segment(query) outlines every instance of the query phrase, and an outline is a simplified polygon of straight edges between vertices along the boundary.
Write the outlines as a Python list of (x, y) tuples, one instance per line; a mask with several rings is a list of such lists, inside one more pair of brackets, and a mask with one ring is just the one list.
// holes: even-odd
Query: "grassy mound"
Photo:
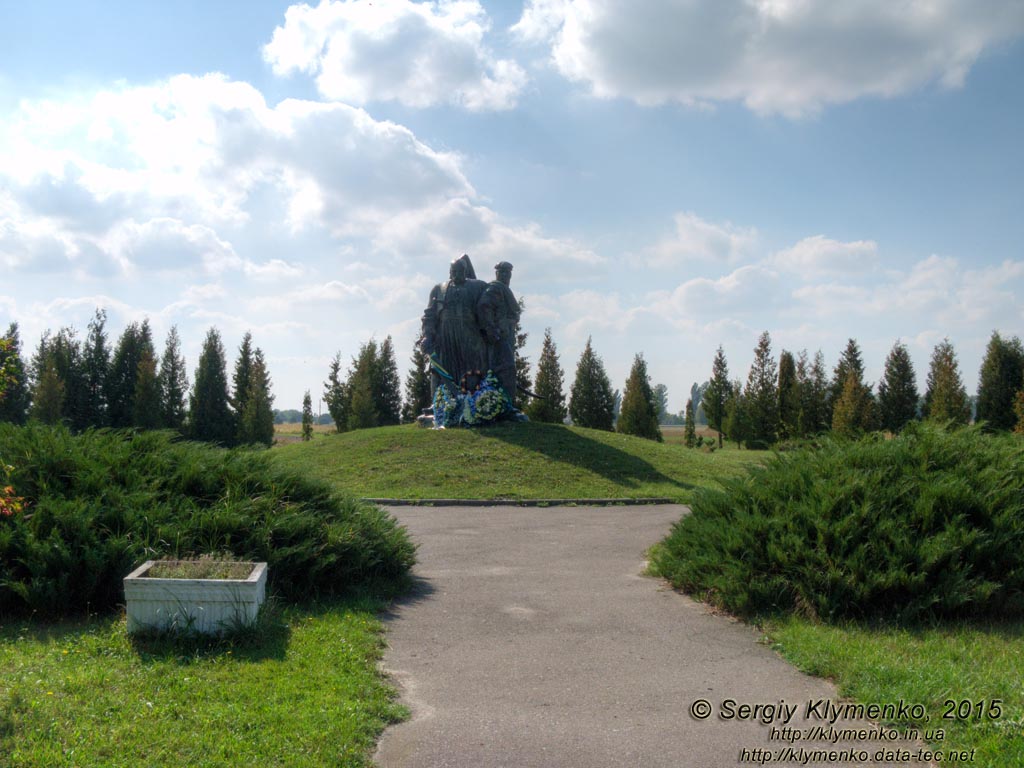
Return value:
[(0, 424), (0, 462), (14, 466), (10, 481), (15, 493), (26, 500), (24, 511), (0, 517), (0, 614), (35, 612), (49, 616), (110, 609), (122, 601), (122, 578), (144, 560), (156, 557), (224, 553), (269, 563), (272, 590), (286, 599), (333, 593), (373, 581), (401, 578), (413, 563), (414, 549), (403, 530), (379, 508), (336, 494), (330, 486), (276, 466), (264, 451), (228, 450), (174, 440), (170, 433), (93, 431), (75, 436), (60, 428)]
[(806, 449), (778, 455), (744, 477), (725, 481), (723, 490), (697, 492), (690, 515), (681, 520), (652, 554), (652, 567), (678, 587), (744, 616), (795, 612), (824, 619), (893, 619), (910, 622), (954, 618), (1024, 616), (1024, 442), (1011, 436), (991, 437), (974, 428), (952, 431), (929, 425), (915, 425), (893, 440), (874, 437), (855, 442), (828, 441), (820, 450)]
[(279, 465), (312, 472), (361, 497), (414, 499), (443, 498), (506, 499), (639, 498), (661, 497), (687, 502), (694, 487), (714, 484), (719, 477), (738, 473), (748, 464), (762, 460), (767, 453), (729, 450), (710, 453), (603, 431), (541, 423), (503, 423), (479, 429), (428, 430), (409, 425), (318, 436), (310, 442), (284, 445), (271, 452)]

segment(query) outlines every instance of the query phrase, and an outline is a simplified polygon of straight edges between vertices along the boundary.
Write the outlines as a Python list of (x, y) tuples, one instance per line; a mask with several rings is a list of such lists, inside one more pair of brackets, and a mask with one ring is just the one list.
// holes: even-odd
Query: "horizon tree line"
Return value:
[[(223, 344), (215, 327), (208, 331), (190, 390), (176, 326), (169, 331), (163, 354), (157, 357), (148, 320), (130, 323), (112, 347), (106, 333), (106, 313), (98, 308), (81, 343), (73, 327), (44, 333), (29, 366), (23, 362), (16, 322), (0, 340), (0, 373), (7, 381), (7, 395), (0, 400), (0, 420), (22, 422), (29, 416), (48, 423), (61, 422), (78, 431), (90, 427), (172, 428), (191, 438), (229, 445), (272, 443), (274, 415), (270, 377), (262, 350), (253, 346), (251, 332), (242, 337), (230, 387)], [(716, 350), (709, 381), (691, 388), (689, 401), (679, 418), (692, 445), (698, 416), (718, 433), (719, 448), (726, 437), (740, 445), (767, 447), (780, 441), (805, 438), (829, 432), (851, 436), (879, 429), (895, 433), (912, 420), (923, 418), (965, 424), (971, 419), (971, 403), (964, 388), (954, 348), (947, 338), (934, 348), (923, 397), (918, 392), (915, 372), (906, 345), (897, 340), (886, 358), (883, 376), (876, 387), (864, 381), (863, 357), (855, 339), (849, 339), (830, 377), (820, 350), (813, 357), (783, 349), (776, 361), (767, 330), (759, 338), (745, 383), (731, 379), (722, 346)], [(529, 360), (523, 355), (527, 334), (518, 329), (516, 348), (519, 388), (537, 394), (521, 405), (532, 421), (573, 424), (662, 440), (659, 424), (668, 422), (666, 386), (652, 386), (642, 353), (636, 355), (623, 392), (614, 390), (589, 337), (566, 399), (564, 374), (551, 330), (547, 327), (532, 385)], [(324, 386), (324, 401), (338, 431), (411, 422), (431, 403), (427, 356), (415, 345), (403, 391), (390, 335), (381, 344), (372, 339), (361, 346), (343, 377), (341, 351), (334, 356)], [(992, 430), (1024, 429), (1024, 350), (1018, 337), (1007, 340), (993, 331), (979, 377), (976, 418)]]
[(148, 319), (129, 323), (113, 345), (109, 339), (104, 308), (97, 308), (82, 341), (73, 327), (65, 326), (56, 333), (44, 332), (28, 364), (24, 361), (18, 323), (11, 322), (0, 345), (0, 370), (5, 371), (7, 388), (0, 402), (0, 420), (24, 425), (29, 419), (48, 424), (63, 424), (76, 433), (92, 428), (175, 430), (187, 438), (230, 446), (248, 444), (270, 445), (273, 440), (273, 399), (270, 376), (263, 350), (253, 346), (251, 333), (246, 331), (239, 349), (232, 380), (229, 386), (226, 358), (219, 331), (211, 327), (204, 342), (191, 389), (176, 325), (169, 330), (162, 355), (157, 355)]
[[(957, 425), (969, 424), (973, 410), (961, 376), (955, 350), (948, 337), (936, 345), (931, 356), (924, 395), (919, 395), (915, 371), (906, 345), (897, 339), (887, 356), (882, 378), (876, 387), (864, 381), (864, 365), (858, 342), (850, 337), (830, 377), (826, 373), (823, 353), (819, 350), (811, 362), (805, 349), (795, 357), (790, 351), (782, 350), (777, 363), (772, 355), (770, 336), (766, 330), (759, 338), (745, 384), (730, 378), (723, 348), (719, 346), (712, 364), (712, 373), (704, 393), (703, 405), (710, 427), (717, 432), (720, 448), (724, 437), (751, 448), (764, 448), (783, 440), (807, 438), (829, 432), (850, 437), (878, 430), (897, 433), (912, 421), (924, 419)], [(975, 418), (987, 431), (1024, 431), (1024, 349), (1018, 337), (1007, 340), (994, 330), (980, 370)]]

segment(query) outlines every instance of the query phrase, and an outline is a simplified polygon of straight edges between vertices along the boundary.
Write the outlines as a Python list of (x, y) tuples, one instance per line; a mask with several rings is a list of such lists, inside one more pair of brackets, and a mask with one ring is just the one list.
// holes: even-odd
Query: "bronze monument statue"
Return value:
[(515, 353), (516, 331), (520, 317), (520, 310), (518, 302), (510, 287), (510, 283), (513, 267), (508, 261), (502, 261), (495, 265), (496, 279), (488, 285), (483, 297), (481, 307), (485, 330), (488, 342), (489, 368), (494, 374), (514, 406), (516, 399), (516, 378)]
[(422, 317), (421, 347), (430, 359), (433, 421), (435, 427), (485, 424), (505, 417), (526, 418), (513, 406), (516, 390), (515, 353), (515, 335), (520, 312), (518, 303), (509, 286), (513, 266), (505, 261), (496, 265), (496, 279), (489, 284), (477, 278), (468, 254), (451, 262), (448, 282), (434, 286)]
[(487, 287), (486, 283), (477, 279), (468, 255), (464, 255), (450, 264), (450, 280), (432, 289), (422, 320), (422, 350), (432, 358), (432, 395), (443, 380), (461, 390), (475, 388), (486, 372), (488, 353), (482, 330), (483, 325), (480, 317), (478, 305)]

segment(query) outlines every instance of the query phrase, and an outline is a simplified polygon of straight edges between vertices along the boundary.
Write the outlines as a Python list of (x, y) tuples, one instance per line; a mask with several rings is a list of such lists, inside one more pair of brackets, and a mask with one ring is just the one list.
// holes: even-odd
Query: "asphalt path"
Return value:
[[(511, 507), (391, 507), (418, 545), (417, 588), (386, 615), (388, 648), (383, 663), (413, 717), (385, 731), (374, 760), (382, 768), (673, 768), (751, 765), (923, 765), (879, 752), (900, 749), (916, 752), (918, 744), (879, 741), (877, 735), (830, 743), (831, 706), (843, 705), (832, 685), (797, 671), (761, 642), (755, 628), (714, 612), (643, 573), (645, 550), (663, 537), (686, 510), (679, 505), (530, 508)], [(869, 721), (839, 719), (835, 728), (876, 729)], [(798, 750), (835, 750), (817, 760)], [(701, 720), (702, 710), (706, 701), (710, 715)]]

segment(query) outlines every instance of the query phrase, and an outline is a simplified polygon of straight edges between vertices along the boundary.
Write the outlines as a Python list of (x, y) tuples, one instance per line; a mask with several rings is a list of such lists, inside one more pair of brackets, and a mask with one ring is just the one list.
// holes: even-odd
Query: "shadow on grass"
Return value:
[(286, 606), (276, 601), (267, 601), (255, 625), (231, 630), (220, 637), (159, 635), (154, 637), (131, 637), (131, 644), (144, 662), (151, 659), (172, 660), (187, 663), (197, 659), (220, 656), (229, 657), (236, 662), (256, 662), (269, 659), (284, 660), (291, 637), (291, 624), (295, 621), (351, 611), (374, 613), (386, 622), (390, 604), (416, 600), (420, 595), (427, 596), (433, 592), (433, 588), (412, 577), (406, 576), (401, 578), (379, 579), (334, 596), (326, 596)]
[(0, 616), (0, 642), (8, 642), (25, 639), (37, 643), (72, 643), (88, 636), (115, 634), (118, 630), (118, 624), (124, 624), (124, 616), (94, 614), (50, 619), (34, 615), (23, 616)]
[(311, 599), (307, 602), (286, 605), (278, 599), (268, 598), (255, 624), (231, 628), (219, 637), (186, 632), (160, 631), (127, 634), (125, 615), (95, 614), (57, 618), (36, 616), (0, 615), (0, 644), (25, 640), (42, 645), (75, 646), (90, 638), (107, 638), (102, 643), (126, 646), (143, 663), (172, 661), (184, 665), (205, 659), (220, 657), (237, 662), (255, 662), (285, 659), (292, 634), (291, 625), (297, 621), (337, 613), (356, 611), (379, 615), (385, 621), (390, 613), (389, 605), (410, 603), (428, 596), (435, 590), (423, 580), (407, 576), (399, 578), (381, 579), (337, 595)]
[(176, 661), (184, 665), (202, 659), (221, 656), (247, 662), (284, 658), (291, 632), (278, 609), (262, 612), (255, 625), (231, 630), (221, 636), (207, 636), (196, 633), (152, 632), (127, 634), (124, 616), (92, 615), (51, 620), (37, 617), (11, 617), (0, 620), (0, 643), (24, 639), (38, 644), (65, 647), (77, 646), (94, 637), (109, 638), (100, 642), (116, 646), (124, 643), (144, 663), (159, 661)]
[(1003, 619), (980, 618), (974, 619), (957, 619), (926, 621), (902, 624), (881, 621), (875, 622), (868, 621), (840, 623), (839, 628), (852, 628), (859, 631), (884, 633), (888, 631), (905, 631), (911, 638), (918, 639), (927, 638), (937, 634), (954, 637), (969, 633), (995, 638), (1003, 641), (1024, 642), (1024, 619), (1017, 617), (1008, 617)]
[(291, 635), (291, 629), (283, 610), (279, 604), (267, 601), (254, 624), (232, 627), (219, 636), (164, 631), (139, 633), (128, 636), (129, 644), (143, 663), (155, 661), (176, 661), (182, 664), (189, 664), (198, 660), (215, 657), (228, 657), (237, 662), (257, 662), (270, 659), (281, 660), (285, 658)]
[(543, 425), (542, 429), (533, 424), (504, 422), (480, 431), (482, 435), (542, 454), (547, 459), (588, 470), (619, 486), (633, 489), (649, 483), (663, 484), (683, 490), (691, 490), (695, 488), (693, 484), (681, 482), (662, 473), (646, 460), (558, 425)]

